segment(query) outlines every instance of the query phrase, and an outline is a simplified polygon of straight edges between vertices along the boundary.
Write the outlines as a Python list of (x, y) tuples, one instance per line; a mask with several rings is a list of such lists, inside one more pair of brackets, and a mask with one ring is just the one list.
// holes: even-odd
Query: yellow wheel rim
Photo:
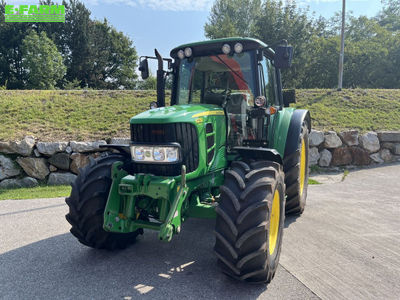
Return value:
[(300, 161), (300, 197), (302, 196), (305, 184), (306, 174), (306, 155), (305, 142), (303, 138), (301, 146)]
[(277, 241), (279, 231), (280, 217), (280, 195), (278, 190), (276, 190), (274, 194), (272, 206), (270, 219), (269, 234), (269, 252), (271, 255), (275, 252)]

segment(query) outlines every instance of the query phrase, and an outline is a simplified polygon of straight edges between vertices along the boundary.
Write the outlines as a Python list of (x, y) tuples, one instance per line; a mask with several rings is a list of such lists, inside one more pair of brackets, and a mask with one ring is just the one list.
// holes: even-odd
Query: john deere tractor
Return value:
[[(141, 57), (139, 70), (145, 80), (149, 75), (148, 59), (154, 59), (158, 62), (157, 81), (157, 102), (150, 103), (150, 109), (130, 118), (131, 145), (106, 145), (113, 153), (95, 160), (82, 170), (73, 185), (71, 195), (66, 200), (70, 210), (66, 217), (72, 226), (71, 233), (82, 243), (90, 247), (110, 249), (125, 248), (147, 229), (157, 231), (159, 240), (168, 242), (184, 228), (184, 221), (190, 218), (215, 218), (215, 252), (219, 264), (223, 272), (242, 281), (269, 283), (277, 270), (281, 248), (285, 214), (302, 214), (306, 203), (308, 174), (308, 136), (311, 126), (309, 112), (288, 107), (295, 101), (294, 91), (282, 90), (281, 69), (290, 67), (293, 50), (284, 40), (270, 47), (259, 40), (250, 38), (225, 38), (182, 45), (171, 50), (171, 59), (162, 58), (156, 49), (154, 57)], [(165, 105), (165, 85), (167, 78), (172, 78), (170, 105)]]

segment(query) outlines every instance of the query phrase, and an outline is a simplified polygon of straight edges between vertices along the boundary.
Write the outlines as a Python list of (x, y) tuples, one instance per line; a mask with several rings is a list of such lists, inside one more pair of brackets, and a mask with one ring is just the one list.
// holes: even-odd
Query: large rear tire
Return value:
[(232, 162), (231, 168), (225, 172), (225, 182), (220, 188), (221, 194), (219, 204), (216, 210), (217, 215), (215, 228), (216, 240), (214, 249), (223, 272), (230, 276), (243, 281), (269, 283), (274, 276), (278, 265), (281, 248), (285, 211), (285, 192), (284, 175), (281, 165), (267, 161), (258, 161), (248, 164), (242, 161)]
[(107, 232), (103, 229), (104, 211), (112, 181), (111, 174), (111, 169), (114, 162), (121, 161), (125, 161), (124, 156), (117, 154), (113, 154), (91, 161), (91, 163), (82, 170), (73, 184), (70, 197), (66, 198), (66, 202), (69, 207), (69, 212), (66, 216), (67, 221), (72, 225), (70, 232), (83, 244), (92, 248), (113, 250), (126, 248), (130, 244), (134, 242), (138, 234), (143, 233), (142, 228), (132, 233), (126, 234), (113, 233)]
[(303, 123), (300, 137), (298, 150), (288, 157), (284, 159), (284, 166), (286, 190), (286, 214), (302, 214), (305, 208), (307, 195), (309, 172), (308, 163), (309, 141), (309, 131), (306, 123)]

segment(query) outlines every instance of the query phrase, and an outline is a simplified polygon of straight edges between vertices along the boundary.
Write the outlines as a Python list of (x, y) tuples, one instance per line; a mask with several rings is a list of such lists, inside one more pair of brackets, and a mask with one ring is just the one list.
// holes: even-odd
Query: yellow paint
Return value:
[(192, 116), (192, 118), (200, 117), (204, 116), (219, 115), (224, 115), (224, 111), (222, 110), (217, 110), (213, 111), (208, 111), (200, 113), (198, 113)]
[(280, 220), (280, 195), (278, 190), (276, 189), (274, 194), (272, 206), (271, 211), (270, 221), (269, 232), (269, 252), (271, 256), (275, 251), (278, 237)]
[(302, 196), (304, 188), (306, 176), (306, 154), (305, 143), (304, 138), (302, 141), (300, 157), (300, 197)]
[(198, 120), (197, 118), (195, 122), (198, 124), (203, 122), (203, 118), (198, 118)]
[(119, 215), (118, 215), (120, 219), (126, 220), (127, 218), (123, 213), (119, 213)]

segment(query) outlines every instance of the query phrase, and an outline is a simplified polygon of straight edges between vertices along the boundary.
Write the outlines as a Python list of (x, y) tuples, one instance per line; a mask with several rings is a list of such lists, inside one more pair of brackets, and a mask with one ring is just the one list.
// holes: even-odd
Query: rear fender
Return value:
[(293, 112), (290, 122), (287, 135), (284, 155), (284, 159), (288, 157), (299, 149), (300, 141), (301, 129), (304, 121), (306, 123), (309, 131), (311, 131), (311, 121), (310, 114), (308, 110), (298, 109)]

